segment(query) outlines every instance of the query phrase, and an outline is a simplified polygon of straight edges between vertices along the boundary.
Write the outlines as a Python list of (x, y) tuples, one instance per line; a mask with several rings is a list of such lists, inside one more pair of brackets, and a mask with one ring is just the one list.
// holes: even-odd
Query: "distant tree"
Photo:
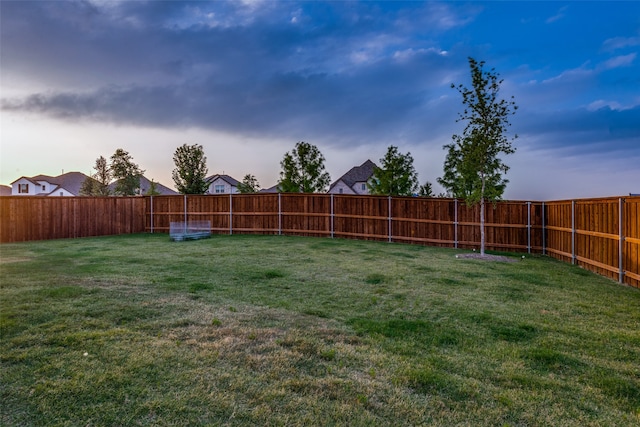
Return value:
[(246, 174), (244, 177), (242, 182), (238, 184), (237, 188), (238, 192), (244, 194), (251, 193), (255, 193), (260, 190), (260, 186), (257, 180), (254, 175), (250, 174)]
[(206, 164), (206, 157), (202, 145), (190, 145), (185, 144), (177, 148), (174, 154), (173, 159), (176, 166), (172, 173), (173, 179), (176, 185), (176, 189), (183, 194), (203, 194), (207, 191), (208, 185), (206, 178), (208, 171)]
[(311, 193), (324, 192), (330, 183), (330, 176), (325, 170), (324, 161), (324, 157), (315, 145), (304, 142), (298, 142), (293, 150), (285, 154), (281, 163), (280, 182), (278, 183), (279, 189), (283, 192), (294, 192)]
[(481, 254), (485, 253), (485, 201), (495, 202), (501, 198), (508, 181), (501, 176), (509, 169), (498, 156), (512, 154), (515, 150), (511, 144), (517, 135), (510, 139), (506, 134), (510, 125), (509, 116), (515, 114), (517, 107), (512, 97), (508, 101), (498, 97), (500, 87), (502, 83), (494, 69), (487, 71), (483, 70), (484, 61), (479, 62), (472, 58), (468, 58), (471, 73), (472, 87), (468, 88), (461, 84), (457, 86), (450, 85), (462, 95), (464, 108), (457, 121), (463, 121), (467, 123), (462, 135), (452, 135), (453, 142), (444, 146), (447, 151), (444, 167), (444, 176), (437, 181), (454, 197), (464, 198), (468, 205), (480, 204)]
[(86, 178), (81, 187), (80, 192), (81, 195), (99, 196), (107, 196), (111, 194), (109, 186), (111, 179), (111, 172), (106, 160), (102, 155), (97, 160), (93, 168), (95, 171), (91, 176)]
[(115, 187), (115, 194), (121, 196), (128, 196), (137, 194), (140, 188), (140, 178), (144, 172), (137, 164), (133, 163), (132, 158), (127, 151), (119, 148), (111, 157), (111, 161), (109, 169), (113, 178), (117, 180)]
[(434, 194), (431, 182), (427, 181), (423, 185), (419, 187), (418, 195), (421, 197), (434, 197)]
[(145, 193), (145, 195), (149, 196), (160, 195), (160, 193), (158, 190), (157, 184), (153, 179), (150, 181), (150, 185), (149, 188)]
[(373, 175), (367, 185), (371, 194), (378, 195), (407, 196), (413, 195), (418, 186), (417, 174), (413, 165), (413, 159), (410, 153), (404, 154), (399, 153), (397, 146), (389, 146), (386, 154), (380, 161), (381, 167), (374, 167)]
[(87, 176), (83, 182), (80, 188), (79, 193), (80, 196), (94, 196), (95, 181), (92, 177), (88, 176)]

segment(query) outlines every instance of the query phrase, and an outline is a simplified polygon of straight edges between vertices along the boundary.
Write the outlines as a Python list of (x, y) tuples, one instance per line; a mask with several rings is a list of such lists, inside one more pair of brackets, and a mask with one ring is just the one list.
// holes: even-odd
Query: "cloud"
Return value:
[[(50, 89), (2, 100), (2, 109), (42, 114), (69, 121), (100, 121), (133, 125), (167, 127), (197, 127), (249, 135), (284, 135), (296, 139), (307, 135), (346, 144), (413, 137), (430, 98), (448, 90), (446, 78), (456, 66), (439, 48), (418, 46), (405, 49), (397, 56), (398, 46), (405, 46), (403, 33), (383, 32), (366, 15), (375, 13), (394, 29), (398, 19), (388, 18), (368, 4), (361, 5), (356, 19), (338, 9), (348, 7), (342, 4), (269, 4), (266, 8), (228, 3), (151, 3), (125, 2), (107, 7), (84, 4), (63, 4), (60, 9), (49, 5), (29, 5), (28, 11), (12, 5), (3, 15), (3, 37), (12, 40), (3, 52), (11, 64), (28, 64), (32, 79), (48, 81)], [(334, 24), (331, 20), (319, 20), (300, 8), (320, 8), (339, 21), (351, 21), (351, 26)], [(457, 25), (450, 8), (438, 6), (436, 12), (444, 27)], [(298, 18), (295, 26), (289, 24), (292, 14)], [(9, 73), (18, 73), (18, 69), (9, 65)], [(89, 24), (80, 24), (87, 17)]]
[(622, 154), (625, 158), (633, 157), (640, 158), (640, 146), (638, 142), (640, 138), (640, 105), (622, 110), (613, 109), (610, 105), (600, 104), (596, 102), (588, 108), (580, 108), (568, 110), (543, 112), (523, 111), (513, 121), (523, 141), (530, 141), (529, 149), (554, 150), (565, 154), (570, 153), (574, 154), (599, 153), (605, 156), (616, 156)]
[(612, 69), (622, 67), (627, 67), (631, 65), (634, 61), (637, 55), (638, 54), (634, 52), (626, 55), (617, 56), (606, 61), (602, 64), (602, 68), (607, 69)]
[(613, 51), (624, 48), (629, 47), (634, 47), (640, 45), (640, 36), (636, 36), (634, 37), (618, 37), (610, 38), (604, 41), (602, 45), (602, 49), (606, 51)]
[(548, 18), (544, 21), (548, 24), (556, 22), (564, 18), (565, 17), (565, 13), (568, 9), (568, 6), (564, 6), (560, 8), (556, 14)]
[(466, 26), (475, 20), (478, 15), (482, 12), (483, 7), (472, 5), (464, 5), (460, 8), (455, 7), (453, 4), (440, 2), (426, 2), (422, 8), (406, 10), (398, 21), (398, 25), (406, 26), (409, 25), (411, 29), (417, 26), (423, 29), (430, 29), (433, 31), (447, 31)]
[(544, 84), (569, 82), (579, 80), (592, 75), (594, 70), (587, 68), (587, 62), (580, 67), (567, 70), (564, 71), (558, 75), (546, 79), (541, 82)]

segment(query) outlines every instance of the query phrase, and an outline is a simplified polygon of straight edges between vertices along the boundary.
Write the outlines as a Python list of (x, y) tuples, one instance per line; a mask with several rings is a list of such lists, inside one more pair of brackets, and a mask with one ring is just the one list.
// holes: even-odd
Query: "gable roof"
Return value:
[(22, 179), (25, 179), (37, 186), (39, 181), (44, 181), (50, 184), (57, 185), (57, 187), (52, 191), (45, 194), (50, 194), (61, 188), (76, 196), (79, 195), (80, 189), (84, 181), (88, 176), (80, 172), (68, 172), (58, 176), (38, 175), (31, 177), (26, 177), (24, 176), (12, 182), (12, 184)]
[[(162, 195), (178, 195), (179, 193), (159, 183), (154, 181), (156, 187), (156, 191)], [(149, 190), (151, 186), (151, 181), (144, 176), (140, 176), (140, 186), (141, 194), (146, 194)]]
[(209, 176), (205, 179), (207, 183), (211, 184), (214, 181), (219, 178), (226, 182), (230, 185), (234, 187), (237, 187), (240, 183), (239, 181), (228, 175), (222, 174), (217, 174)]
[(330, 185), (329, 191), (339, 182), (341, 181), (351, 188), (358, 182), (366, 182), (372, 177), (375, 166), (377, 165), (368, 159), (362, 165), (351, 168), (350, 170), (337, 180)]
[(279, 184), (275, 184), (274, 186), (267, 188), (263, 188), (259, 190), (259, 193), (277, 193), (281, 192), (280, 189)]

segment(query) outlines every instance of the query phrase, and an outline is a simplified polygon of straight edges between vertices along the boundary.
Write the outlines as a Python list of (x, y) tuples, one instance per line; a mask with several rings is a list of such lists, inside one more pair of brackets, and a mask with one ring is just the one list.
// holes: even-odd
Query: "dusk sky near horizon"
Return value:
[(443, 173), (444, 145), (465, 126), (455, 121), (463, 108), (460, 95), (450, 84), (470, 85), (468, 56), (484, 62), (503, 78), (501, 97), (514, 97), (519, 110), (511, 119), (517, 152), (502, 159), (510, 167), (504, 199), (543, 200), (640, 194), (640, 1), (603, 2), (496, 2), (215, 1), (4, 1), (0, 2), (0, 183), (7, 185), (22, 176), (78, 171), (90, 174), (97, 156), (110, 157), (118, 147), (127, 150), (149, 178), (174, 188), (171, 176), (174, 149), (183, 144), (203, 144), (210, 174), (226, 173), (240, 180), (247, 172), (255, 175), (264, 189), (277, 183), (282, 156), (301, 140), (319, 147), (332, 181), (369, 158), (378, 164), (389, 145), (396, 145), (401, 153), (411, 152), (420, 182), (431, 181), (437, 194), (443, 190), (435, 181)]

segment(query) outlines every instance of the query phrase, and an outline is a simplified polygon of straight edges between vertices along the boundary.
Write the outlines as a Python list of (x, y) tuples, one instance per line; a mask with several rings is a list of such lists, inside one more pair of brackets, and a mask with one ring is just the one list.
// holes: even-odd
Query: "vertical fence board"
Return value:
[(640, 197), (636, 197), (626, 199), (623, 205), (624, 215), (623, 234), (625, 238), (623, 245), (623, 264), (625, 272), (624, 282), (632, 286), (640, 288)]

